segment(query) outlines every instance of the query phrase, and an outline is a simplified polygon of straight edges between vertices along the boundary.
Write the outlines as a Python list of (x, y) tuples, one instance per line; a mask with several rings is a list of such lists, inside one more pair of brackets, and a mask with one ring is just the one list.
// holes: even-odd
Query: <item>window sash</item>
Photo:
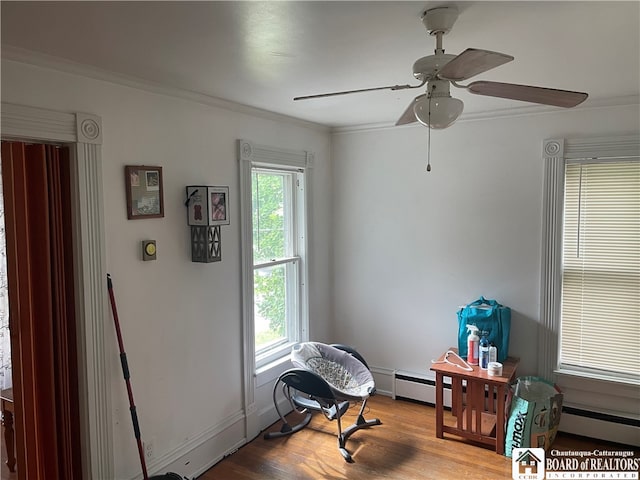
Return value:
[(603, 373), (640, 382), (636, 367), (640, 362), (640, 322), (637, 315), (640, 310), (640, 162), (636, 159), (623, 161), (568, 163), (565, 169), (561, 321), (559, 352), (560, 369), (592, 372), (597, 375)]
[[(254, 272), (267, 271), (274, 268), (283, 267), (284, 271), (284, 277), (285, 315), (284, 322), (285, 330), (283, 336), (273, 341), (260, 346), (256, 345), (256, 361), (259, 366), (270, 362), (276, 359), (282, 355), (284, 351), (289, 352), (292, 345), (298, 341), (300, 335), (299, 330), (300, 319), (299, 294), (300, 262), (299, 256), (287, 259), (281, 259), (254, 267)], [(259, 313), (257, 309), (254, 312), (254, 323)]]
[[(252, 211), (254, 216), (253, 229), (253, 260), (254, 264), (270, 260), (278, 256), (277, 253), (285, 257), (290, 257), (298, 254), (297, 238), (296, 203), (293, 193), (293, 186), (296, 175), (293, 171), (286, 171), (282, 169), (272, 170), (265, 168), (258, 168), (254, 167), (252, 170)], [(254, 185), (256, 188), (256, 193), (259, 197), (259, 176), (268, 176), (281, 177), (282, 181), (282, 193), (281, 191), (283, 213), (282, 238), (282, 244), (277, 246), (277, 252), (274, 252), (270, 255), (265, 256), (263, 251), (259, 250), (260, 244), (260, 235), (265, 231), (261, 228), (260, 221), (260, 205), (255, 203), (253, 196)]]

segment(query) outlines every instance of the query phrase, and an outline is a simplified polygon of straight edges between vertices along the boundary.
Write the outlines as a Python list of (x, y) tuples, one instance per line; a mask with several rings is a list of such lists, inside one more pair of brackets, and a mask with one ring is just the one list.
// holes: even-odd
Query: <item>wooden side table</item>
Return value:
[[(436, 373), (436, 438), (444, 438), (444, 432), (466, 438), (493, 447), (498, 454), (504, 454), (505, 442), (505, 403), (509, 385), (515, 377), (519, 359), (510, 357), (503, 363), (503, 372), (501, 377), (489, 376), (487, 370), (483, 370), (478, 366), (472, 366), (473, 371), (468, 371), (447, 363), (433, 363), (430, 369)], [(450, 377), (452, 382), (452, 413), (456, 418), (456, 425), (445, 425), (443, 411), (443, 377)], [(443, 362), (446, 354), (439, 356), (438, 362)], [(457, 353), (457, 348), (450, 348)]]
[(14, 451), (14, 440), (13, 417), (14, 409), (12, 389), (0, 390), (0, 397), (2, 418), (2, 422), (4, 430), (4, 435), (6, 444), (7, 456), (7, 465), (10, 472), (15, 472), (15, 465), (16, 461)]

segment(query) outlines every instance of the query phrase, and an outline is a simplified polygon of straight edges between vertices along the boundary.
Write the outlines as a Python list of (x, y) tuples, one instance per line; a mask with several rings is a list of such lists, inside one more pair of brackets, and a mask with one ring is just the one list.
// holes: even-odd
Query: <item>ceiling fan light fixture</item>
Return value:
[(419, 122), (428, 127), (435, 129), (442, 129), (446, 128), (454, 123), (463, 111), (464, 104), (461, 100), (447, 96), (433, 96), (427, 95), (415, 103), (414, 108), (414, 114)]

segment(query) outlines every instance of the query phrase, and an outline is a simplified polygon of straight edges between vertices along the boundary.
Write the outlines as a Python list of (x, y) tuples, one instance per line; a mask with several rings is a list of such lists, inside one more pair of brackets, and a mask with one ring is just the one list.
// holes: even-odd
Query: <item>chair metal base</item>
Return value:
[[(282, 422), (282, 426), (279, 431), (265, 433), (264, 438), (268, 439), (279, 438), (296, 433), (308, 425), (312, 417), (312, 412), (318, 411), (323, 413), (328, 420), (337, 420), (338, 426), (338, 448), (344, 460), (352, 464), (353, 458), (346, 448), (346, 443), (349, 437), (358, 430), (381, 424), (382, 423), (378, 418), (366, 420), (363, 415), (367, 399), (363, 399), (361, 407), (355, 423), (342, 431), (341, 419), (350, 406), (349, 400), (340, 402), (335, 398), (322, 398), (310, 397), (296, 394), (302, 386), (291, 380), (295, 373), (295, 369), (286, 372), (280, 377), (274, 386), (273, 397), (275, 408)], [(280, 411), (276, 398), (277, 388), (280, 383), (285, 397), (290, 403), (293, 409), (299, 413), (306, 414), (303, 420), (294, 426), (290, 425)], [(303, 375), (311, 375), (310, 372), (305, 371)]]
[(299, 423), (292, 427), (285, 419), (281, 417), (283, 423), (281, 427), (280, 431), (272, 432), (268, 432), (264, 434), (264, 439), (270, 439), (283, 437), (297, 432), (307, 426), (311, 420), (312, 416), (312, 412), (308, 412), (303, 420)]

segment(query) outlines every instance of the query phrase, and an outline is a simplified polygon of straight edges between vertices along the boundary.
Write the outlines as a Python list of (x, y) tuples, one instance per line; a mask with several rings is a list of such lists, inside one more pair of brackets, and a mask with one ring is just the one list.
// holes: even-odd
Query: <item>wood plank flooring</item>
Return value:
[[(337, 424), (316, 413), (310, 424), (304, 429), (290, 436), (278, 439), (264, 440), (262, 434), (257, 438), (217, 464), (201, 476), (198, 480), (290, 480), (294, 479), (359, 480), (385, 479), (404, 480), (461, 480), (465, 479), (482, 480), (511, 479), (511, 459), (497, 454), (493, 451), (447, 435), (442, 439), (435, 438), (435, 409), (428, 406), (378, 395), (370, 399), (367, 404), (369, 411), (365, 413), (365, 419), (380, 418), (382, 425), (358, 431), (347, 441), (347, 448), (353, 455), (354, 463), (345, 463), (337, 448)], [(553, 448), (590, 450), (613, 445), (603, 442), (559, 434)], [(344, 418), (344, 426), (354, 423), (358, 408), (352, 407)], [(295, 424), (300, 416), (292, 412), (290, 423)], [(280, 430), (279, 422), (271, 427), (267, 431)], [(451, 414), (445, 411), (445, 419)]]

